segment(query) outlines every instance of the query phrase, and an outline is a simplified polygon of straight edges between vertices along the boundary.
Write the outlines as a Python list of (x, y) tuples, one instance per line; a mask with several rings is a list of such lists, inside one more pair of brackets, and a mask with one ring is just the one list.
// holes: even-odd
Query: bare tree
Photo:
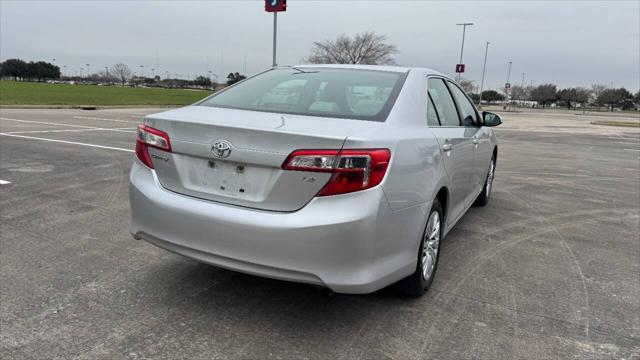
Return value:
[(311, 63), (320, 64), (368, 64), (372, 65), (381, 64), (395, 64), (393, 56), (397, 53), (397, 49), (395, 45), (386, 43), (386, 37), (383, 35), (377, 35), (372, 32), (363, 32), (350, 37), (346, 35), (341, 35), (335, 40), (326, 40), (322, 42), (314, 42), (311, 54), (306, 60)]
[(531, 89), (530, 97), (531, 95), (531, 100), (536, 101), (541, 104), (544, 109), (547, 104), (555, 101), (558, 99), (557, 90), (556, 86), (552, 84), (543, 84)]
[(468, 94), (469, 94), (475, 91), (476, 87), (474, 83), (474, 81), (463, 78), (458, 79), (458, 83), (463, 90)]
[(130, 79), (132, 74), (130, 69), (126, 64), (122, 63), (118, 63), (114, 65), (113, 65), (110, 71), (110, 75), (116, 77), (121, 83), (123, 87), (129, 78)]
[(510, 90), (511, 98), (512, 100), (516, 100), (523, 101), (528, 99), (529, 97), (529, 89), (526, 87), (515, 85), (513, 86), (512, 86)]
[(600, 97), (601, 93), (607, 89), (608, 88), (606, 85), (598, 84), (592, 84), (591, 89), (592, 100), (595, 102)]

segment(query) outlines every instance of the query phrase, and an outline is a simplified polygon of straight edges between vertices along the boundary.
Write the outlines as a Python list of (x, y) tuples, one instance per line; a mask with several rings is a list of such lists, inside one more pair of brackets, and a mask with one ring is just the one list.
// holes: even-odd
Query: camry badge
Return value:
[(218, 140), (216, 141), (215, 141), (211, 149), (212, 152), (215, 157), (222, 158), (226, 158), (230, 155), (231, 151), (231, 143), (225, 140)]

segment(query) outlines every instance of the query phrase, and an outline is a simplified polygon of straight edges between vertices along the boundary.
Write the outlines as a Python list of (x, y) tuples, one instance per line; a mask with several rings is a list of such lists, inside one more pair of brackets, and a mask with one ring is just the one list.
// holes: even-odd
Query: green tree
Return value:
[(27, 68), (28, 66), (26, 62), (20, 59), (8, 59), (0, 64), (0, 77), (12, 77), (15, 82), (20, 78), (22, 79), (26, 78)]
[(494, 90), (486, 90), (482, 92), (482, 97), (483, 101), (492, 102), (505, 100), (505, 96), (501, 94)]
[(202, 76), (198, 76), (194, 81), (194, 83), (195, 85), (203, 87), (203, 88), (212, 86), (211, 85), (211, 81), (208, 77)]
[(237, 72), (233, 73), (229, 73), (227, 77), (227, 85), (231, 85), (240, 81), (246, 78), (246, 76), (242, 75)]

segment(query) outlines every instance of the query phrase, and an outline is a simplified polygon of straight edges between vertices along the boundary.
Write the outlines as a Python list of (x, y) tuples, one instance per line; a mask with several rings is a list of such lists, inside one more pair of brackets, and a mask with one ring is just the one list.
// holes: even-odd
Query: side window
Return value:
[(440, 123), (437, 112), (433, 103), (430, 95), (427, 95), (428, 106), (427, 107), (427, 122), (429, 126), (440, 126)]
[(442, 79), (434, 78), (428, 79), (428, 93), (431, 99), (442, 126), (460, 126), (459, 117), (455, 105), (447, 87)]
[(454, 97), (459, 107), (463, 126), (475, 126), (477, 123), (477, 119), (476, 112), (474, 106), (470, 102), (464, 93), (459, 87), (452, 83), (449, 83), (449, 86)]

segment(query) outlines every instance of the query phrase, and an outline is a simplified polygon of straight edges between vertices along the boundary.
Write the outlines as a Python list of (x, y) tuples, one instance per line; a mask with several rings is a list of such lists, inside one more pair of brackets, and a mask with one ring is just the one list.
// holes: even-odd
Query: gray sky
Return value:
[[(525, 72), (525, 83), (553, 82), (561, 86), (589, 86), (594, 83), (626, 87), (636, 92), (640, 86), (640, 1), (474, 1), (427, 2), (423, 1), (315, 1), (289, 0), (287, 13), (279, 13), (278, 64), (297, 64), (308, 54), (313, 41), (370, 30), (383, 34), (398, 47), (397, 62), (402, 65), (430, 67), (451, 75), (459, 57), (462, 29), (454, 24), (461, 22), (475, 22), (467, 31), (463, 63), (467, 64), (467, 78), (480, 82), (485, 42), (490, 41), (485, 88), (496, 88), (506, 81), (509, 60), (513, 62), (511, 82), (519, 85)], [(0, 60), (17, 57), (27, 60), (56, 60), (56, 65), (67, 65), (67, 73), (74, 73), (88, 62), (93, 72), (118, 62), (127, 63), (133, 70), (140, 71), (139, 65), (144, 65), (144, 73), (148, 76), (154, 68), (184, 77), (205, 74), (210, 70), (222, 77), (230, 71), (242, 71), (247, 56), (247, 73), (252, 74), (271, 66), (272, 15), (264, 12), (263, 1), (16, 1), (0, 0)]]

